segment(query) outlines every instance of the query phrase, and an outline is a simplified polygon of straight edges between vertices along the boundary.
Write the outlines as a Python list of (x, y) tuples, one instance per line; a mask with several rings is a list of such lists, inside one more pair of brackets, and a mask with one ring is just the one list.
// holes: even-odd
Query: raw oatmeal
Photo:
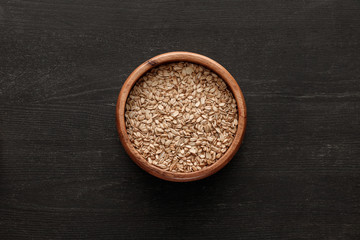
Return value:
[(152, 69), (138, 80), (127, 98), (125, 113), (127, 133), (134, 147), (149, 163), (167, 171), (180, 172), (194, 172), (212, 164), (222, 157), (231, 144), (237, 131), (238, 117), (236, 102), (231, 92), (224, 81), (214, 73), (202, 66), (186, 62), (179, 62), (162, 65)]

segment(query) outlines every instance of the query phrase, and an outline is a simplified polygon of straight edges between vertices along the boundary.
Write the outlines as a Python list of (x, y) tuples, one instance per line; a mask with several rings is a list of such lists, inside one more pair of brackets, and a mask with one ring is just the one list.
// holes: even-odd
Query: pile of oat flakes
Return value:
[(128, 96), (125, 113), (127, 133), (134, 147), (149, 163), (167, 171), (180, 172), (192, 172), (197, 171), (216, 162), (227, 150), (231, 144), (237, 131), (238, 117), (236, 102), (231, 92), (227, 87), (226, 83), (214, 73), (202, 66), (186, 62), (178, 62), (159, 66), (152, 69), (141, 78), (135, 85)]

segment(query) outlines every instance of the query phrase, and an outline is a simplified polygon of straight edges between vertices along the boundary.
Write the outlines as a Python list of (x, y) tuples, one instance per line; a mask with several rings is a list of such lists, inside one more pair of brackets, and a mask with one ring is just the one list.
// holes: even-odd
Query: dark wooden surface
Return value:
[[(2, 0), (0, 4), (0, 72), (1, 94), (0, 117), (1, 147), (0, 176), (0, 239), (153, 239), (158, 238), (201, 239), (360, 239), (360, 2), (356, 0), (278, 1), (177, 1), (171, 0), (145, 1), (90, 1)], [(177, 50), (192, 51), (211, 57), (226, 67), (237, 80), (246, 98), (248, 109), (248, 127), (243, 146), (229, 165), (211, 178), (192, 183), (171, 183), (154, 178), (137, 167), (125, 153), (118, 139), (115, 123), (115, 103), (122, 84), (134, 68), (147, 59), (161, 53)]]

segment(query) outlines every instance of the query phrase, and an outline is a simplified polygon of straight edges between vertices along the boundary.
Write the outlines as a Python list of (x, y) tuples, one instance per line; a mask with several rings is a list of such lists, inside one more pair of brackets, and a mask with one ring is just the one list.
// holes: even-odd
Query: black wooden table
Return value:
[[(173, 1), (169, 0), (147, 1), (88, 1), (38, 0), (34, 1), (2, 0), (0, 4), (0, 92), (1, 96), (0, 117), (1, 154), (0, 167), (0, 239), (205, 239), (360, 239), (360, 2), (356, 0), (278, 1), (205, 1)], [(160, 180), (142, 171), (129, 159), (119, 141), (115, 125), (115, 106), (118, 94), (124, 81), (134, 68), (146, 60), (158, 54), (178, 50), (196, 52), (213, 58), (227, 68), (237, 80), (246, 98), (248, 110), (248, 125), (244, 143), (232, 162), (218, 173), (207, 179), (191, 183), (173, 183)]]

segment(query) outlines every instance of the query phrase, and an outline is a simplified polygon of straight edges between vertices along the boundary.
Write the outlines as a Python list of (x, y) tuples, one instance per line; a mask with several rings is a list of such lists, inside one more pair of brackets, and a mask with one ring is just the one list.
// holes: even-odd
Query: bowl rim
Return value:
[[(116, 107), (116, 124), (120, 140), (125, 150), (132, 160), (141, 168), (154, 176), (168, 181), (179, 182), (186, 182), (198, 180), (205, 178), (217, 172), (229, 163), (240, 147), (241, 144), (244, 137), (246, 126), (246, 116), (247, 116), (245, 100), (241, 90), (235, 79), (233, 77), (224, 67), (215, 61), (203, 55), (190, 52), (179, 51), (177, 52), (170, 52), (158, 55), (146, 61), (137, 67), (129, 76), (124, 83), (119, 94)], [(149, 163), (145, 159), (133, 146), (127, 134), (125, 122), (125, 107), (127, 98), (132, 88), (141, 76), (142, 76), (151, 69), (160, 65), (170, 63), (173, 62), (189, 62), (204, 66), (221, 77), (226, 83), (236, 100), (238, 112), (238, 127), (233, 142), (223, 156), (213, 164), (198, 171), (194, 172), (186, 173), (170, 172), (157, 167)]]

